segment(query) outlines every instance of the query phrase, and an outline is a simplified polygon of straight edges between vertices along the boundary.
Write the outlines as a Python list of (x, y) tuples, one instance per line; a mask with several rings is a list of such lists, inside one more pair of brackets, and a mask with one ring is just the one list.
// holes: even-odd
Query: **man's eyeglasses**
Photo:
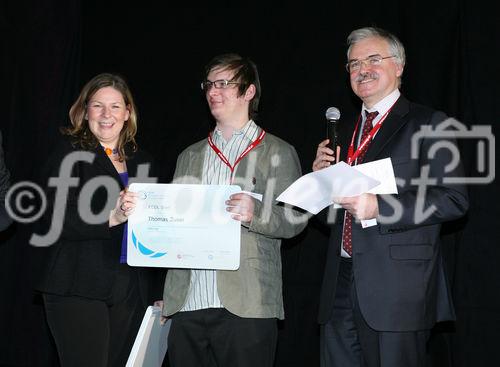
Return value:
[(217, 89), (225, 89), (229, 87), (231, 85), (236, 85), (241, 84), (238, 82), (230, 81), (223, 79), (221, 80), (211, 81), (207, 80), (202, 82), (201, 85), (201, 89), (204, 91), (208, 92), (213, 86)]
[(376, 54), (377, 55), (371, 55), (364, 59), (357, 60), (351, 60), (346, 64), (346, 68), (347, 72), (352, 73), (360, 70), (362, 64), (364, 64), (370, 66), (376, 66), (380, 65), (383, 60), (386, 59), (396, 57), (395, 55), (388, 56), (384, 57), (380, 55)]

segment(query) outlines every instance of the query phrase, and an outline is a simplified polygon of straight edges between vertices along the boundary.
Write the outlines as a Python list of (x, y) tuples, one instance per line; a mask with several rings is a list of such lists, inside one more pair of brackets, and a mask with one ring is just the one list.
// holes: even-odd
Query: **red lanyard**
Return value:
[(361, 119), (361, 114), (359, 115), (349, 148), (348, 149), (348, 160), (347, 162), (350, 166), (356, 160), (366, 146), (373, 138), (380, 128), (381, 128), (382, 124), (387, 117), (387, 116), (394, 106), (395, 102), (381, 118), (371, 130), (368, 136), (363, 140), (354, 152), (354, 142)]
[(208, 144), (215, 152), (222, 161), (224, 163), (228, 166), (232, 175), (234, 172), (234, 170), (239, 162), (253, 149), (259, 144), (260, 144), (264, 137), (266, 133), (263, 129), (257, 139), (250, 144), (246, 148), (235, 161), (234, 166), (232, 166), (227, 158), (223, 154), (216, 146), (213, 141), (210, 132), (208, 138)]

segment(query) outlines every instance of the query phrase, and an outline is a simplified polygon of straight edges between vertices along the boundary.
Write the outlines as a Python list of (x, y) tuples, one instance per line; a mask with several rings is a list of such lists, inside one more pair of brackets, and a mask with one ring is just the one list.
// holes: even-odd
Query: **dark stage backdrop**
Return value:
[[(296, 146), (305, 173), (309, 172), (317, 144), (325, 137), (324, 111), (331, 106), (338, 106), (345, 117), (358, 111), (359, 105), (350, 90), (345, 69), (345, 38), (352, 29), (368, 25), (380, 26), (396, 33), (406, 46), (408, 60), (401, 90), (410, 99), (442, 110), (470, 127), (477, 125), (491, 125), (494, 134), (498, 131), (496, 104), (500, 99), (496, 58), (500, 36), (497, 14), (478, 2), (444, 0), (427, 3), (420, 1), (361, 1), (319, 6), (281, 7), (175, 7), (146, 2), (112, 2), (68, 0), (24, 1), (5, 0), (0, 3), (0, 87), (1, 124), (7, 161), (15, 182), (34, 179), (36, 171), (60, 136), (58, 128), (68, 124), (67, 111), (82, 85), (95, 74), (108, 71), (121, 73), (129, 80), (139, 107), (139, 144), (161, 161), (165, 181), (171, 178), (177, 156), (184, 147), (206, 136), (212, 125), (199, 85), (203, 75), (203, 66), (216, 54), (230, 51), (251, 57), (259, 67), (263, 91), (259, 123), (267, 130)], [(498, 184), (496, 180), (488, 185), (470, 187), (471, 209), (467, 219), (446, 227), (443, 245), (458, 316), (456, 324), (438, 326), (430, 343), (435, 366), (475, 367), (500, 365), (497, 343), (500, 327), (500, 250), (496, 223), (499, 217)], [(28, 244), (32, 229), (27, 224), (17, 223), (0, 235), (0, 366), (58, 366), (52, 342), (45, 323), (39, 298), (33, 293), (32, 284), (37, 275), (37, 250)], [(315, 322), (328, 231), (312, 219), (307, 229), (301, 236), (283, 244), (283, 271), (286, 320), (281, 323), (276, 366), (318, 366), (318, 328)], [(464, 160), (470, 172), (475, 173), (475, 141), (468, 139), (463, 146)], [(343, 117), (341, 124), (352, 124), (353, 120)]]

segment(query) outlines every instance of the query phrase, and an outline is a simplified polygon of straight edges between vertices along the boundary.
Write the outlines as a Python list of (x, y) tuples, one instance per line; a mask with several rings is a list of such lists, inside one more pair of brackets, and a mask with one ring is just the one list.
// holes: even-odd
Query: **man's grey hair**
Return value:
[[(365, 39), (374, 37), (381, 38), (387, 41), (389, 45), (391, 55), (395, 56), (396, 62), (404, 67), (406, 60), (404, 47), (400, 40), (394, 35), (382, 29), (374, 27), (366, 27), (355, 30), (351, 32), (347, 39), (347, 43), (348, 47), (347, 52), (347, 57), (349, 61), (349, 56), (352, 46), (358, 42)], [(387, 55), (381, 55), (384, 56), (389, 56)]]

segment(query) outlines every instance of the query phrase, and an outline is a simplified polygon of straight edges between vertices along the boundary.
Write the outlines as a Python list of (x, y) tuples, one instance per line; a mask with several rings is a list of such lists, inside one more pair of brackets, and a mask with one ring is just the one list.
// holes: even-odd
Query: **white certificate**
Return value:
[(235, 270), (239, 268), (240, 254), (241, 222), (231, 218), (231, 214), (227, 211), (225, 201), (234, 193), (241, 192), (241, 187), (233, 185), (205, 185), (132, 183), (128, 190), (139, 193), (136, 207), (128, 220), (127, 263), (132, 266)]

